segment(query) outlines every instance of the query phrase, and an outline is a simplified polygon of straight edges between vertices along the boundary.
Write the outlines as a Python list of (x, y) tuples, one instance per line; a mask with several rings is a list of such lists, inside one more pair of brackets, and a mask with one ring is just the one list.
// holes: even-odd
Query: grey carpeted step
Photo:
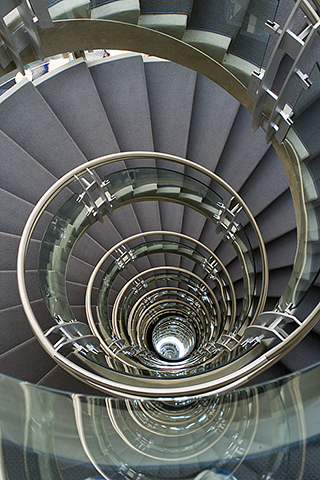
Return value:
[(36, 87), (88, 160), (113, 153), (117, 153), (119, 148), (108, 119), (89, 71), (87, 65), (84, 60), (80, 59), (63, 67), (63, 68), (46, 75), (34, 82)]
[[(296, 227), (292, 198), (289, 189), (287, 189), (271, 204), (256, 217), (257, 222), (265, 243), (268, 243), (292, 230)], [(254, 248), (256, 244), (254, 241), (253, 246)]]
[[(11, 307), (16, 306), (20, 304), (20, 298), (17, 284), (16, 271), (12, 270), (10, 271), (0, 271), (0, 282), (2, 295), (1, 296), (0, 305), (0, 309), (7, 309)], [(28, 293), (30, 301), (38, 300), (41, 298), (40, 291), (38, 287), (38, 272), (35, 270), (31, 271), (26, 271), (26, 281), (30, 286)]]
[(320, 149), (317, 141), (319, 137), (320, 129), (319, 125), (320, 123), (320, 98), (318, 98), (299, 115), (295, 118), (293, 127), (292, 127), (302, 141), (309, 153), (310, 159), (320, 154)]
[(132, 55), (124, 58), (114, 59), (111, 58), (103, 61), (93, 62), (89, 69), (105, 110), (107, 114), (121, 151), (146, 150), (148, 151), (153, 150), (153, 143), (149, 107), (143, 63), (141, 55)]
[[(86, 384), (81, 382), (71, 375), (58, 365), (55, 365), (52, 369), (45, 374), (37, 383), (39, 385), (55, 389), (59, 386), (59, 389), (78, 394), (98, 396), (103, 394)], [(73, 354), (69, 354), (68, 359), (72, 361), (77, 360)]]
[[(186, 157), (190, 125), (197, 74), (193, 71), (184, 67), (169, 62), (155, 61), (145, 61), (145, 68), (149, 100), (154, 144), (155, 151)], [(184, 88), (180, 88), (183, 80)]]
[(255, 386), (260, 384), (265, 385), (267, 382), (272, 381), (289, 374), (291, 373), (289, 369), (284, 365), (280, 362), (278, 362), (264, 372), (258, 375), (258, 376), (246, 383), (246, 387)]
[(264, 57), (269, 39), (269, 35), (264, 29), (264, 25), (268, 20), (273, 21), (278, 7), (278, 0), (269, 0), (266, 2), (262, 2), (259, 0), (250, 0), (249, 4), (246, 9), (245, 15), (243, 19), (241, 27), (233, 42), (230, 44), (229, 52), (247, 60), (252, 63), (259, 66), (263, 66)]
[(0, 129), (11, 138), (50, 172), (58, 178), (71, 169), (87, 160), (36, 88), (29, 82), (23, 81), (9, 91), (10, 95), (6, 94), (1, 97), (0, 102)]
[(270, 147), (266, 145), (263, 130), (253, 133), (251, 129), (251, 117), (249, 113), (244, 107), (240, 106), (238, 113), (235, 120), (227, 142), (215, 171), (220, 176), (238, 192), (242, 186), (261, 160)]
[[(296, 251), (296, 230), (292, 230), (292, 231), (266, 244), (269, 270), (279, 269), (285, 267), (291, 267), (293, 263)], [(228, 258), (227, 253), (224, 255), (226, 248), (223, 246), (227, 245), (223, 242), (216, 251), (217, 254), (226, 260), (226, 266), (234, 282), (242, 276), (242, 274), (237, 256), (231, 262)], [(261, 258), (258, 249), (254, 250), (255, 266), (256, 272), (261, 272)]]
[[(20, 236), (4, 232), (0, 232), (0, 249), (1, 253), (0, 260), (0, 271), (5, 270), (16, 270), (16, 261), (20, 240)], [(38, 256), (38, 250), (40, 245), (40, 241), (32, 239), (30, 243), (29, 252), (27, 257), (26, 268), (30, 269), (34, 268), (37, 264)]]
[[(116, 59), (94, 62), (90, 67), (90, 71), (105, 110), (107, 114), (121, 151), (129, 151), (140, 150), (153, 151), (154, 149), (149, 105), (143, 61), (141, 55), (133, 55)], [(132, 208), (121, 209), (122, 220), (118, 221), (119, 215), (114, 215), (112, 220), (123, 238), (133, 233), (138, 233), (142, 230), (161, 230), (161, 221), (158, 207), (153, 201), (149, 208), (149, 214), (143, 205), (137, 204)], [(132, 227), (135, 220), (138, 229), (128, 234), (128, 229), (124, 231), (124, 226)], [(134, 166), (134, 162), (128, 162), (127, 167)], [(139, 226), (135, 217), (139, 216)]]
[[(290, 190), (287, 190), (278, 197), (265, 209), (255, 218), (265, 243), (267, 244), (277, 239), (280, 241), (281, 237), (287, 233), (295, 229), (296, 225)], [(227, 265), (236, 258), (236, 253), (227, 242), (223, 242), (221, 234), (215, 236), (212, 223), (208, 221), (205, 225), (200, 236), (200, 241), (215, 251), (219, 258)], [(249, 234), (252, 249), (257, 249), (258, 242), (250, 227)], [(292, 255), (292, 247), (290, 251)], [(249, 228), (248, 226), (245, 231)]]
[[(3, 161), (0, 165), (0, 188), (34, 205), (44, 193), (57, 179), (53, 174), (38, 162), (8, 136), (0, 130), (0, 149), (3, 159), (10, 159), (10, 161)], [(61, 195), (66, 201), (70, 194), (66, 191)]]
[[(198, 73), (196, 82), (187, 149), (186, 158), (214, 171), (227, 141), (235, 118), (239, 109), (239, 103), (230, 95), (220, 87), (202, 75)], [(187, 168), (185, 173), (190, 174), (189, 169)]]
[(148, 14), (181, 14), (190, 15), (192, 8), (193, 0), (165, 0), (161, 2), (156, 2), (148, 0), (140, 0), (140, 7), (141, 15)]
[(0, 369), (3, 374), (17, 378), (17, 377), (21, 380), (36, 383), (50, 370), (55, 366), (55, 362), (48, 355), (40, 345), (37, 340), (33, 337), (18, 345), (6, 352), (0, 355)]
[[(0, 189), (0, 211), (6, 214), (1, 215), (1, 231), (15, 235), (21, 235), (26, 222), (33, 208), (33, 205), (17, 196)], [(44, 211), (44, 218), (39, 223), (39, 228), (35, 230), (34, 238), (41, 240), (43, 232), (46, 227), (51, 220), (52, 216), (48, 213)]]
[[(240, 190), (239, 193), (248, 206), (251, 212), (255, 217), (268, 207), (271, 203), (288, 189), (288, 182), (280, 160), (272, 145), (266, 152), (259, 163)], [(293, 212), (288, 209), (288, 216)]]
[(191, 16), (188, 23), (188, 29), (202, 30), (221, 34), (229, 37), (234, 38), (238, 32), (243, 20), (249, 1), (250, 0), (243, 0), (237, 4), (228, 4), (223, 0), (217, 0), (213, 2), (210, 0), (194, 0), (194, 3)]
[(281, 360), (282, 364), (292, 372), (302, 369), (314, 364), (318, 363), (320, 360), (320, 336), (314, 332), (310, 332), (302, 341)]
[[(34, 334), (31, 328), (21, 305), (17, 305), (1, 311), (0, 312), (1, 332), (0, 345), (0, 355), (5, 352), (9, 351), (13, 348), (29, 339), (34, 338)], [(42, 299), (37, 301), (31, 302), (32, 307), (42, 328), (46, 330), (51, 327), (54, 323), (47, 310)], [(19, 357), (22, 362), (23, 357)]]

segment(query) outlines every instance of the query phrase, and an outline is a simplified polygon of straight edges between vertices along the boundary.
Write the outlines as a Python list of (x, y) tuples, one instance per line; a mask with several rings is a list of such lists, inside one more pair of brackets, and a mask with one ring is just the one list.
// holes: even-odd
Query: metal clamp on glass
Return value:
[(119, 257), (115, 260), (117, 264), (119, 269), (123, 269), (126, 265), (132, 261), (134, 261), (136, 257), (131, 249), (129, 250), (123, 245), (121, 246), (115, 250), (115, 253), (119, 255)]
[(106, 180), (102, 181), (96, 172), (86, 169), (86, 172), (89, 177), (87, 178), (83, 175), (79, 177), (75, 175), (76, 180), (78, 181), (84, 190), (78, 197), (78, 202), (84, 202), (88, 210), (87, 215), (93, 223), (98, 219), (99, 221), (103, 222), (103, 214), (107, 213), (111, 215), (113, 208), (116, 208), (116, 201), (114, 196), (109, 193), (108, 186), (109, 182)]
[[(302, 0), (299, 0), (294, 7), (282, 31), (277, 23), (267, 21), (265, 27), (266, 31), (272, 35), (278, 35), (278, 40), (265, 71), (257, 72), (253, 72), (247, 92), (254, 102), (252, 117), (252, 128), (255, 132), (260, 126), (265, 130), (267, 143), (275, 137), (279, 144), (282, 143), (292, 123), (291, 117), (292, 111), (288, 104), (289, 95), (294, 82), (297, 78), (305, 90), (309, 88), (311, 84), (307, 75), (301, 72), (300, 67), (302, 67), (317, 32), (320, 28), (319, 16), (318, 21), (310, 24), (298, 35), (292, 31)], [(280, 66), (281, 61), (285, 53), (294, 60), (291, 68), (284, 82), (278, 95), (271, 90)], [(270, 115), (266, 115), (265, 107), (271, 111)]]
[(218, 262), (211, 256), (211, 257), (205, 259), (205, 260), (201, 266), (206, 273), (208, 273), (210, 278), (213, 279), (215, 278), (218, 271), (216, 267), (218, 266)]
[(301, 325), (301, 322), (294, 316), (286, 313), (276, 312), (264, 312), (257, 316), (257, 317), (254, 325), (248, 326), (245, 331), (245, 335), (254, 337), (263, 336), (262, 339), (270, 339), (277, 338), (282, 341), (288, 337), (288, 333), (284, 329), (285, 325), (292, 324), (297, 327)]
[[(38, 22), (41, 28), (49, 28), (54, 26), (45, 3), (38, 0), (33, 0), (29, 2), (25, 0), (14, 1), (8, 0), (1, 0), (0, 5), (0, 39), (2, 38), (4, 42), (0, 42), (0, 66), (4, 69), (13, 61), (20, 73), (24, 74), (24, 67), (20, 55), (21, 52), (31, 45), (38, 58), (44, 59), (43, 52), (38, 32), (36, 26)], [(15, 13), (15, 20), (18, 20), (19, 25), (13, 29), (8, 24), (6, 17), (10, 13)]]
[(221, 336), (221, 340), (215, 343), (216, 346), (221, 347), (226, 350), (230, 352), (239, 344), (239, 340), (231, 335), (224, 334)]
[(146, 289), (148, 286), (143, 279), (138, 279), (133, 282), (133, 288), (132, 286), (135, 295), (137, 295), (142, 289)]
[(97, 337), (92, 334), (88, 326), (84, 323), (76, 321), (72, 321), (70, 322), (65, 322), (55, 325), (48, 330), (45, 334), (46, 338), (47, 337), (52, 334), (59, 333), (63, 336), (54, 344), (54, 349), (57, 351), (66, 346), (75, 347), (78, 352), (87, 352), (100, 353), (100, 343)]
[(216, 232), (218, 233), (222, 232), (224, 237), (224, 241), (228, 240), (231, 244), (235, 239), (235, 235), (239, 228), (239, 224), (235, 221), (237, 217), (242, 210), (242, 208), (238, 202), (234, 207), (230, 209), (232, 203), (235, 197), (231, 197), (226, 206), (223, 205), (222, 209), (223, 211), (221, 215), (216, 228)]

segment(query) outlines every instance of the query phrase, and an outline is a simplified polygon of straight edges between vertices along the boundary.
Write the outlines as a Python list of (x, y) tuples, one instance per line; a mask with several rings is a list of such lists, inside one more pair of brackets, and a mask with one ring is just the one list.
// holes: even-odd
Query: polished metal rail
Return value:
[(106, 379), (75, 364), (55, 350), (40, 328), (28, 299), (24, 272), (27, 249), (31, 239), (32, 233), (39, 219), (51, 201), (68, 185), (72, 182), (75, 176), (79, 177), (91, 168), (113, 163), (124, 160), (137, 159), (163, 159), (190, 167), (209, 177), (223, 187), (241, 206), (248, 218), (257, 237), (262, 261), (262, 283), (261, 294), (256, 312), (257, 316), (261, 312), (267, 295), (268, 273), (266, 250), (260, 233), (254, 218), (246, 205), (235, 191), (223, 180), (205, 168), (190, 161), (166, 154), (139, 152), (129, 152), (102, 157), (91, 161), (76, 168), (57, 181), (44, 195), (35, 207), (28, 220), (22, 236), (18, 256), (18, 280), (19, 290), (23, 306), (34, 332), (45, 350), (64, 368), (72, 374), (101, 390), (118, 396), (147, 398), (156, 397), (179, 397), (187, 395), (205, 395), (212, 391), (223, 390), (244, 383), (246, 378), (245, 374), (255, 372), (256, 362), (241, 368), (237, 371), (218, 379), (210, 371), (186, 378), (174, 378), (168, 387), (167, 380), (160, 378), (155, 379), (140, 377), (138, 382), (133, 376), (128, 376), (110, 369), (106, 371)]
[(153, 235), (167, 235), (187, 240), (200, 247), (208, 253), (209, 257), (213, 258), (220, 268), (227, 280), (230, 291), (232, 308), (230, 323), (228, 327), (230, 331), (233, 329), (236, 317), (236, 296), (231, 278), (226, 268), (218, 257), (209, 248), (199, 241), (187, 235), (170, 231), (152, 231), (139, 233), (125, 239), (118, 243), (110, 249), (101, 258), (94, 269), (89, 279), (86, 292), (86, 314), (88, 319), (89, 325), (93, 326), (94, 322), (92, 312), (92, 302), (91, 304), (92, 289), (97, 275), (103, 264), (118, 248), (135, 240)]

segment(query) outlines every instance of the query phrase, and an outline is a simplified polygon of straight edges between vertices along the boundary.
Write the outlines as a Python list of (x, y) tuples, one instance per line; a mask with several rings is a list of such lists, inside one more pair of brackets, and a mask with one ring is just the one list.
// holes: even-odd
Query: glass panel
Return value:
[(59, 210), (50, 223), (42, 241), (39, 257), (38, 267), (40, 286), (43, 297), (50, 312), (53, 317), (61, 317), (65, 322), (75, 318), (68, 305), (65, 282), (67, 266), (70, 254), (78, 238), (90, 224), (85, 205), (81, 202), (78, 202), (78, 195), (73, 195)]
[(240, 30), (234, 41), (231, 44), (229, 52), (242, 58), (260, 67), (262, 66), (269, 38), (269, 34), (264, 29), (265, 22), (268, 20), (272, 21), (274, 20), (278, 5), (278, 0), (251, 0), (248, 7)]
[(279, 306), (282, 311), (286, 309), (293, 310), (299, 306), (318, 277), (320, 269), (320, 254), (319, 250), (320, 230), (320, 213), (319, 198), (320, 176), (319, 161), (320, 157), (316, 157), (301, 164), (301, 171), (305, 192), (305, 207), (302, 212), (303, 217), (301, 237), (298, 247), (298, 253), (297, 258), (300, 260), (295, 262), (293, 271), (285, 291), (279, 302)]
[(237, 253), (241, 265), (243, 276), (243, 297), (241, 310), (236, 320), (235, 331), (237, 331), (243, 326), (244, 322), (249, 322), (249, 313), (252, 305), (254, 292), (255, 292), (256, 279), (255, 264), (252, 248), (249, 239), (241, 225), (239, 225), (233, 245)]
[(118, 400), (113, 398), (93, 397), (49, 390), (3, 376), (0, 377), (1, 392), (0, 409), (1, 455), (1, 472), (6, 472), (5, 478), (68, 480), (75, 477), (79, 480), (99, 479), (182, 478), (214, 480), (221, 479), (248, 479), (259, 480), (263, 478), (308, 479), (316, 478), (320, 468), (319, 446), (320, 424), (317, 420), (320, 416), (320, 366), (306, 369), (300, 376), (294, 375), (267, 384), (202, 399), (192, 398), (181, 401), (162, 401)]

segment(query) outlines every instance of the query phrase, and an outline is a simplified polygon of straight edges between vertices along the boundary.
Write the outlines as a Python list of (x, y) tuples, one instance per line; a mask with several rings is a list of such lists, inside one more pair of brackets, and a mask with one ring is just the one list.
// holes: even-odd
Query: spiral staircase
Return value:
[[(320, 328), (318, 324), (319, 272), (318, 224), (319, 92), (318, 37), (307, 60), (312, 86), (308, 91), (292, 90), (289, 100), (294, 107), (293, 124), (282, 142), (266, 143), (264, 130), (251, 131), (256, 112), (250, 77), (255, 65), (266, 65), (274, 47), (266, 34), (250, 30), (253, 22), (278, 21), (283, 26), (289, 2), (260, 2), (174, 2), (155, 7), (154, 2), (62, 2), (47, 2), (55, 26), (37, 32), (46, 57), (66, 51), (77, 51), (77, 58), (46, 74), (43, 65), (31, 70), (32, 79), (5, 82), (0, 99), (1, 186), (1, 352), (1, 479), (123, 478), (272, 479), (317, 479), (319, 443), (319, 384), (318, 375)], [(84, 49), (110, 47), (149, 53), (125, 53), (92, 61)], [(220, 15), (215, 26), (210, 22), (223, 6), (234, 9), (228, 26)], [(290, 70), (284, 59), (274, 85)], [(306, 21), (301, 11), (294, 27), (303, 32)], [(21, 51), (22, 64), (34, 58), (28, 49)], [(32, 1), (34, 12), (42, 2)]]

